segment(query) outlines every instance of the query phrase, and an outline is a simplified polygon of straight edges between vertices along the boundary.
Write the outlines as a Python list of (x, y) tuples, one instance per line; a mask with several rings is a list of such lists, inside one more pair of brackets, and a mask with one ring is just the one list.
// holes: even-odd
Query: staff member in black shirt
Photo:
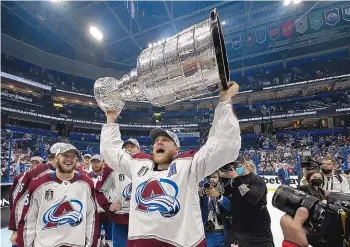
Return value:
[(250, 172), (249, 164), (242, 160), (231, 163), (233, 164), (226, 175), (233, 180), (225, 188), (225, 193), (217, 200), (227, 209), (229, 209), (232, 217), (232, 230), (229, 232), (225, 246), (229, 247), (238, 241), (238, 247), (274, 247), (273, 236), (271, 230), (271, 219), (267, 207), (267, 188), (264, 179)]

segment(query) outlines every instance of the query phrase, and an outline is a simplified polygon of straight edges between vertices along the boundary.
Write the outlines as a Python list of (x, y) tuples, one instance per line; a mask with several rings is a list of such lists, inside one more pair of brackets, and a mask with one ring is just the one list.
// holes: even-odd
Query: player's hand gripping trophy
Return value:
[[(217, 11), (214, 9), (211, 13), (208, 19), (185, 30), (167, 39), (161, 44), (154, 45), (142, 51), (137, 60), (137, 68), (119, 80), (110, 77), (100, 78), (96, 80), (94, 87), (95, 98), (101, 109), (107, 113), (113, 111), (118, 115), (124, 106), (126, 101), (131, 101), (135, 102), (144, 101), (148, 102), (156, 106), (163, 106), (193, 98), (219, 90), (226, 90), (232, 83), (228, 84), (229, 78), (229, 70), (225, 46)], [(232, 85), (238, 86), (234, 82)]]

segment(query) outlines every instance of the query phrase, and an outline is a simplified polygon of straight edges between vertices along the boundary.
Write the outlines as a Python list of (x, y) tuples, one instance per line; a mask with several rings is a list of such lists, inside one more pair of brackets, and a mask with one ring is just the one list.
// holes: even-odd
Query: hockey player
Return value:
[(122, 149), (123, 144), (118, 124), (114, 123), (120, 112), (112, 111), (106, 111), (107, 124), (103, 126), (101, 136), (101, 152), (108, 164), (112, 166), (117, 172), (124, 174), (132, 179), (133, 187), (131, 194), (129, 225), (128, 246), (136, 247), (147, 246), (157, 247), (180, 246), (205, 246), (204, 228), (201, 217), (198, 194), (198, 185), (201, 180), (222, 166), (235, 160), (238, 156), (241, 145), (240, 129), (238, 121), (233, 111), (231, 98), (238, 93), (239, 85), (229, 82), (229, 89), (220, 92), (220, 102), (216, 108), (213, 122), (206, 144), (197, 152), (191, 151), (178, 155), (180, 144), (175, 133), (158, 128), (149, 133), (153, 143), (153, 157), (142, 153), (132, 155)]
[(33, 179), (29, 185), (28, 191), (28, 195), (25, 202), (21, 219), (19, 223), (18, 232), (18, 247), (24, 247), (62, 246), (73, 247), (89, 247), (97, 245), (98, 225), (98, 216), (95, 201), (95, 194), (93, 181), (87, 177), (75, 171), (79, 151), (72, 144), (66, 144), (59, 147), (57, 153), (57, 169), (40, 177)]
[[(115, 240), (114, 243), (114, 247), (125, 247), (127, 242), (128, 234), (129, 215), (130, 205), (130, 200), (131, 192), (132, 188), (131, 179), (123, 174), (115, 173), (115, 188), (113, 191), (118, 203), (120, 202), (119, 206), (121, 207), (121, 210), (115, 212), (111, 215), (111, 219), (114, 223), (113, 236)], [(134, 155), (140, 153), (140, 146), (137, 140), (131, 138), (124, 142), (122, 147), (125, 151), (130, 153)]]
[[(21, 186), (23, 177), (27, 172), (28, 171), (24, 171), (16, 176), (15, 177), (11, 188), (9, 197), (10, 205), (10, 211), (12, 208), (12, 206), (14, 202), (13, 200), (15, 199), (18, 192)], [(35, 169), (38, 165), (42, 165), (44, 161), (41, 157), (37, 156), (30, 158), (30, 164), (29, 169), (31, 170)]]
[(27, 196), (27, 191), (30, 181), (35, 178), (43, 175), (47, 173), (56, 169), (56, 162), (55, 155), (59, 147), (65, 143), (55, 143), (50, 149), (49, 162), (38, 166), (24, 175), (20, 185), (16, 196), (13, 200), (13, 204), (10, 212), (9, 229), (13, 231), (12, 235), (10, 239), (13, 245), (17, 245), (17, 231), (18, 223), (20, 219), (25, 200)]
[(83, 157), (83, 167), (82, 167), (85, 171), (89, 173), (90, 172), (92, 171), (91, 162), (91, 156), (92, 158), (91, 154), (85, 154)]
[[(102, 172), (102, 178), (98, 182), (96, 187), (97, 191), (97, 202), (105, 211), (110, 213), (110, 221), (114, 223), (113, 232), (113, 247), (125, 247), (127, 239), (128, 233), (129, 209), (129, 204), (131, 192), (131, 180), (123, 174), (119, 174), (114, 171), (107, 165), (105, 165)], [(123, 143), (123, 148), (131, 153), (140, 153), (140, 145), (136, 139), (129, 139)], [(104, 227), (106, 232), (106, 240), (109, 240), (108, 228)], [(92, 161), (93, 167), (94, 169), (94, 164)]]
[[(97, 194), (96, 199), (103, 197), (102, 201), (109, 200), (111, 191), (104, 193), (99, 191), (103, 185), (105, 181), (109, 179), (113, 179), (113, 170), (109, 167), (104, 165), (104, 161), (102, 156), (97, 154), (92, 156), (91, 161), (92, 171), (87, 175), (92, 179), (94, 183), (95, 191)], [(113, 245), (112, 233), (113, 225), (111, 221), (110, 223), (109, 216), (109, 209), (105, 210), (103, 208), (98, 202), (97, 204), (99, 216), (99, 227), (100, 225), (99, 234), (99, 238), (102, 243), (103, 247), (112, 247)], [(103, 242), (101, 237), (102, 227), (105, 233), (104, 235)]]

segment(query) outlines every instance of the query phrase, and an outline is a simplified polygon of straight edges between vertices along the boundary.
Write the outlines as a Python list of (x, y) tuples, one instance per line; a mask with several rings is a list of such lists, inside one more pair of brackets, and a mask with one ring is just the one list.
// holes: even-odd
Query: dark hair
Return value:
[(49, 154), (47, 158), (49, 160), (51, 160), (55, 158), (56, 154)]
[(310, 181), (311, 176), (317, 173), (320, 173), (322, 177), (323, 182), (324, 180), (324, 176), (320, 170), (311, 170), (307, 172), (306, 177), (306, 179), (309, 183)]

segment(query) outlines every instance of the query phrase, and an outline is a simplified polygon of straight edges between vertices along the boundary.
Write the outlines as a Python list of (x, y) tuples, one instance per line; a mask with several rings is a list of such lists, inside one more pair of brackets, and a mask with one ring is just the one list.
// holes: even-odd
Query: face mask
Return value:
[(312, 179), (311, 182), (312, 185), (315, 186), (321, 186), (323, 182), (323, 180), (321, 179)]
[(244, 170), (244, 166), (240, 166), (242, 167), (235, 168), (236, 171), (239, 177), (240, 176), (243, 174)]
[(325, 174), (328, 174), (332, 172), (332, 169), (328, 169), (322, 168), (322, 172)]

